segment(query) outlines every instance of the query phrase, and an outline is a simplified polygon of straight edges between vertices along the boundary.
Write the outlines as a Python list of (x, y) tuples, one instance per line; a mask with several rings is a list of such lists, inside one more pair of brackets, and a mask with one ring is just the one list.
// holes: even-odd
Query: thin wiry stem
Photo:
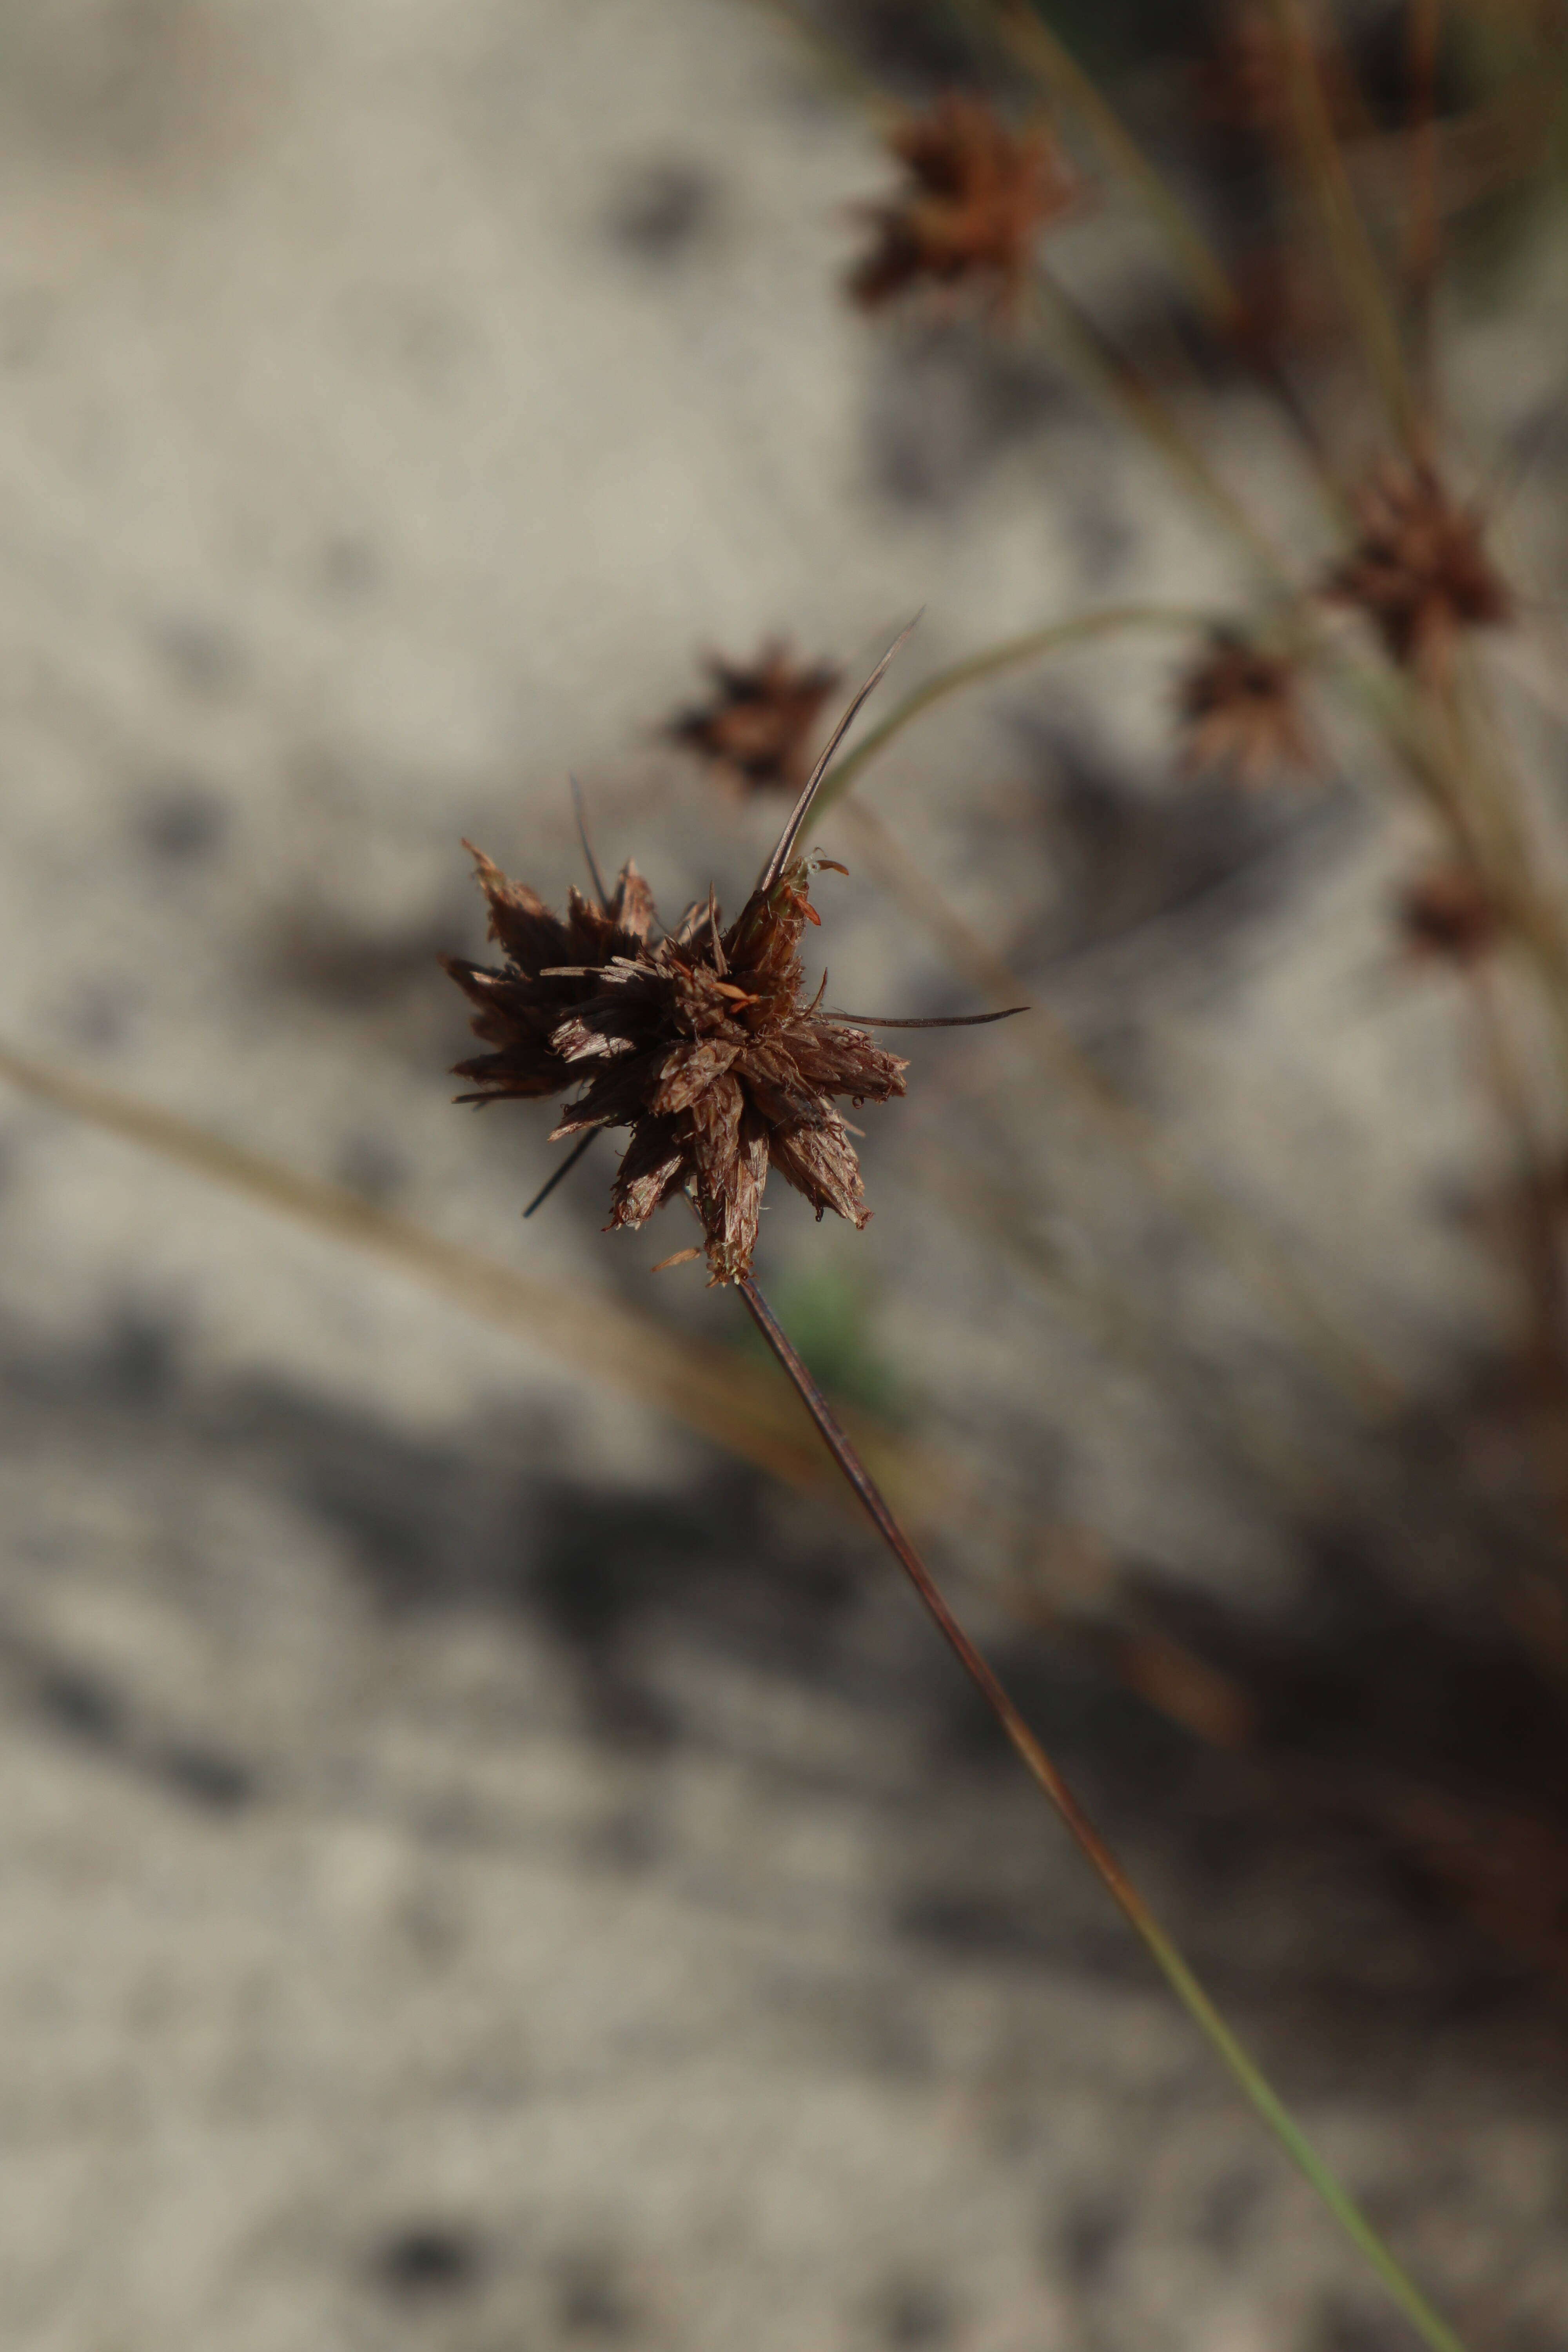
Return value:
[(1051, 97), (1067, 104), (1078, 116), (1113, 170), (1131, 187), (1163, 234), (1176, 262), (1203, 310), (1227, 331), (1237, 324), (1240, 306), (1226, 270), (1188, 210), (1152, 163), (1089, 74), (1028, 0), (963, 0), (967, 14), (989, 18), (1007, 47)]
[(1329, 110), (1314, 46), (1300, 0), (1271, 0), (1272, 12), (1287, 59), (1287, 81), (1304, 175), (1321, 214), (1327, 241), (1342, 291), (1396, 436), (1409, 448), (1418, 446), (1420, 423), (1400, 346), (1398, 331), (1377, 256), (1355, 200)]
[(1269, 577), (1290, 588), (1295, 583), (1288, 563), (1237, 496), (1217, 474), (1202, 449), (1186, 434), (1170, 409), (1059, 282), (1042, 268), (1034, 280), (1047, 331), (1061, 344), (1077, 371), (1159, 454), (1189, 492)]
[[(1391, 1406), (1396, 1393), (1388, 1374), (1360, 1342), (1318, 1306), (1275, 1241), (1237, 1203), (1179, 1159), (1155, 1122), (1116, 1090), (1082, 1052), (1064, 1024), (1037, 1001), (1019, 1037), (1048, 1084), (1061, 1087), (1111, 1144), (1126, 1153), (1150, 1184), (1263, 1301), (1331, 1380), (1364, 1411), (1380, 1414)], [(843, 802), (837, 813), (880, 879), (938, 940), (956, 970), (998, 1007), (1013, 1005), (1024, 987), (1018, 976), (919, 868), (892, 832), (859, 799)], [(875, 739), (868, 739), (859, 755), (869, 755)]]
[(1021, 1003), (975, 1014), (921, 1016), (869, 1016), (860, 1013), (834, 1011), (825, 1014), (823, 1018), (856, 1027), (869, 1029), (927, 1030), (990, 1025), (1030, 1010), (1028, 1004)]
[(578, 1139), (565, 1158), (545, 1181), (521, 1213), (525, 1222), (531, 1218), (572, 1172), (594, 1143), (600, 1130), (589, 1128)]
[(910, 694), (826, 775), (814, 802), (818, 817), (847, 792), (864, 768), (922, 713), (949, 697), (988, 677), (1028, 665), (1052, 653), (1130, 629), (1149, 628), (1197, 632), (1214, 625), (1214, 613), (1194, 606), (1141, 604), (1110, 607), (1076, 615), (998, 644), (940, 671)]
[(1406, 51), (1410, 91), (1409, 125), (1411, 178), (1405, 253), (1412, 314), (1413, 369), (1426, 414), (1426, 428), (1431, 432), (1436, 393), (1433, 310), (1439, 259), (1440, 225), (1436, 88), (1441, 0), (1408, 0)]
[(1100, 1834), (983, 1654), (955, 1618), (924, 1561), (890, 1510), (752, 1278), (747, 1276), (735, 1286), (759, 1332), (791, 1381), (837, 1466), (912, 1586), (920, 1601), (1015, 1749), (1180, 2000), (1260, 2117), (1433, 2352), (1464, 2352), (1461, 2340), (1424, 2296), (1310, 2142), (1226, 2021)]
[(550, 1285), (430, 1232), (341, 1186), (310, 1176), (144, 1101), (0, 1046), (0, 1080), (328, 1239), (352, 1246), (488, 1321), (516, 1333), (585, 1375), (668, 1412), (704, 1436), (795, 1486), (820, 1486), (814, 1452), (791, 1433), (763, 1379), (754, 1381), (723, 1351), (706, 1349), (604, 1297)]

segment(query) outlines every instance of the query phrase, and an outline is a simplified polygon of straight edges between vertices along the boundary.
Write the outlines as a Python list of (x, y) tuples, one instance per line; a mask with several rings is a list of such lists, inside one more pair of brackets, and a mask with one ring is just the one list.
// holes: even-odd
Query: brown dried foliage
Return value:
[(1440, 670), (1446, 664), (1459, 629), (1506, 622), (1512, 614), (1512, 597), (1484, 549), (1480, 516), (1451, 502), (1435, 468), (1428, 463), (1387, 458), (1362, 488), (1354, 502), (1360, 538), (1350, 556), (1330, 575), (1325, 593), (1364, 612), (1377, 628), (1392, 657), (1402, 666)]
[(731, 1283), (749, 1273), (767, 1173), (774, 1169), (822, 1213), (829, 1208), (860, 1228), (868, 1218), (858, 1162), (836, 1098), (882, 1101), (903, 1093), (905, 1063), (851, 1025), (805, 1002), (799, 946), (806, 923), (818, 921), (809, 899), (810, 862), (793, 862), (770, 891), (755, 893), (726, 929), (711, 899), (660, 938), (647, 886), (628, 865), (603, 912), (571, 892), (565, 920), (479, 856), (478, 875), (490, 908), (490, 932), (506, 959), (499, 971), (449, 958), (446, 967), (477, 1008), (473, 1029), (492, 1050), (458, 1066), (476, 1086), (469, 1101), (542, 1097), (579, 1089), (553, 1134), (562, 1139), (600, 1127), (630, 1129), (611, 1196), (611, 1224), (637, 1228), (678, 1192), (688, 1192), (700, 1220), (712, 1281)]
[(1182, 765), (1189, 774), (1214, 768), (1227, 769), (1246, 783), (1254, 786), (1282, 767), (1308, 770), (1317, 763), (1298, 699), (1295, 666), (1283, 656), (1266, 652), (1240, 635), (1216, 632), (1205, 654), (1186, 671), (1179, 688), (1179, 709), (1187, 732)]
[(877, 241), (849, 277), (849, 291), (861, 307), (876, 309), (920, 286), (973, 292), (1000, 312), (1016, 310), (1027, 287), (1036, 236), (1044, 225), (1067, 211), (1078, 197), (1077, 181), (1055, 137), (1043, 127), (1021, 134), (1009, 128), (987, 103), (966, 94), (948, 93), (930, 113), (898, 126), (888, 142), (909, 173), (909, 186), (890, 202), (862, 206), (862, 215), (877, 226)]
[(710, 701), (679, 713), (667, 729), (670, 739), (693, 750), (742, 792), (777, 789), (797, 793), (807, 778), (815, 725), (824, 702), (839, 682), (840, 673), (830, 665), (796, 663), (787, 644), (770, 639), (750, 664), (735, 663), (715, 655), (705, 663), (715, 687)]

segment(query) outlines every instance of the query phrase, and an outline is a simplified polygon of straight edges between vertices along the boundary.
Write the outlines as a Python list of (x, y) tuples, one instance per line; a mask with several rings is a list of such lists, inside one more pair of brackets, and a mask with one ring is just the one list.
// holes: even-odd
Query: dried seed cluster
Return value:
[(910, 184), (892, 201), (861, 207), (878, 232), (877, 242), (850, 276), (849, 292), (865, 309), (878, 308), (920, 285), (976, 291), (1000, 310), (1016, 309), (1027, 286), (1036, 236), (1044, 224), (1066, 211), (1077, 198), (1078, 184), (1053, 136), (1044, 129), (1015, 133), (983, 100), (949, 92), (930, 113), (898, 126), (888, 144), (906, 168)]
[(750, 1272), (766, 1175), (774, 1169), (822, 1213), (829, 1209), (861, 1227), (868, 1217), (858, 1159), (836, 1099), (880, 1102), (903, 1093), (905, 1063), (856, 1027), (805, 1002), (799, 949), (805, 925), (818, 920), (808, 898), (812, 861), (795, 860), (725, 928), (711, 899), (661, 936), (648, 888), (629, 864), (602, 909), (571, 892), (565, 919), (476, 852), (493, 937), (504, 954), (499, 971), (448, 958), (445, 965), (475, 1006), (474, 1033), (492, 1049), (458, 1067), (475, 1086), (467, 1101), (549, 1097), (578, 1088), (554, 1134), (563, 1139), (601, 1127), (630, 1129), (612, 1194), (612, 1224), (639, 1228), (667, 1200), (688, 1192), (700, 1220), (712, 1280), (731, 1283)]
[(1511, 615), (1511, 597), (1484, 548), (1480, 517), (1453, 503), (1431, 465), (1388, 459), (1363, 487), (1354, 501), (1360, 538), (1348, 559), (1331, 575), (1326, 593), (1362, 609), (1377, 627), (1393, 659), (1407, 667), (1441, 667), (1460, 627), (1505, 623)]
[(796, 661), (788, 645), (773, 639), (763, 645), (752, 663), (735, 663), (715, 654), (705, 663), (715, 687), (710, 701), (678, 714), (667, 729), (671, 739), (695, 751), (743, 792), (777, 789), (798, 793), (808, 773), (814, 729), (824, 702), (840, 681), (840, 672), (827, 664), (808, 665)]
[(1215, 631), (1205, 652), (1185, 674), (1179, 688), (1179, 709), (1187, 731), (1184, 764), (1189, 773), (1210, 768), (1230, 769), (1244, 783), (1256, 784), (1279, 767), (1310, 768), (1316, 763), (1297, 696), (1295, 666), (1286, 657), (1265, 651), (1237, 633)]

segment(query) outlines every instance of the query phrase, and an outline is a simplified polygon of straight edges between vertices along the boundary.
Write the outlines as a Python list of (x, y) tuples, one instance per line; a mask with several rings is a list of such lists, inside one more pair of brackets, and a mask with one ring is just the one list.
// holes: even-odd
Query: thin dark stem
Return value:
[(872, 1016), (835, 1011), (824, 1015), (824, 1019), (862, 1028), (921, 1030), (990, 1025), (1032, 1009), (1027, 1004), (1019, 1004), (976, 1014), (915, 1017)]
[(1405, 239), (1405, 259), (1412, 313), (1413, 370), (1426, 413), (1423, 421), (1429, 434), (1435, 422), (1431, 413), (1435, 398), (1432, 310), (1439, 262), (1440, 231), (1437, 162), (1436, 78), (1440, 25), (1440, 0), (1408, 0), (1406, 30), (1411, 182)]
[(1422, 2294), (1301, 2130), (1230, 2029), (1089, 1817), (988, 1663), (952, 1613), (924, 1561), (888, 1507), (822, 1392), (749, 1275), (735, 1285), (755, 1326), (795, 1389), (840, 1471), (910, 1580), (921, 1601), (1028, 1770), (1193, 2018), (1256, 2110), (1434, 2352), (1464, 2352), (1460, 2340)]
[(598, 1128), (589, 1128), (579, 1139), (566, 1157), (552, 1172), (522, 1212), (523, 1220), (530, 1219), (575, 1168), (601, 1131)]

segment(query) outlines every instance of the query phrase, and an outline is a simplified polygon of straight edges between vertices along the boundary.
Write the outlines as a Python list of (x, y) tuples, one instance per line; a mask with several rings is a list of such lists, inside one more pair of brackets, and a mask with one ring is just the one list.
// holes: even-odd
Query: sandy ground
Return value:
[[(858, 1538), (533, 1349), (122, 1147), (10, 1098), (1, 1104), (0, 1753), (0, 2331), (17, 2352), (516, 2351), (569, 2345), (1350, 2352), (1407, 2340), (1210, 2067)], [(587, 1193), (523, 1234), (517, 1207), (550, 1163), (539, 1123), (458, 1117), (444, 1073), (462, 1034), (430, 959), (478, 938), (460, 835), (558, 892), (576, 869), (563, 771), (582, 775), (606, 856), (635, 853), (667, 900), (743, 886), (770, 816), (716, 802), (653, 733), (691, 688), (693, 649), (786, 630), (854, 665), (924, 604), (908, 677), (1088, 600), (1223, 597), (1226, 571), (1144, 460), (1123, 457), (1048, 369), (871, 335), (839, 303), (847, 205), (879, 176), (871, 137), (763, 13), (707, 0), (11, 0), (0, 36), (0, 698), (5, 724), (0, 958), (5, 1034), (580, 1290), (649, 1302), (647, 1245), (604, 1241)], [(1161, 772), (1169, 667), (1149, 658), (1007, 688), (889, 761), (870, 797), (978, 922), (1041, 960), (1063, 1018), (1287, 1237), (1329, 1310), (1414, 1391), (1489, 1330), (1498, 1300), (1450, 1207), (1486, 1171), (1451, 1005), (1390, 975), (1382, 910), (1404, 837), (1349, 796), (1173, 817), (1156, 791), (1100, 855), (1017, 849), (1031, 809)], [(1255, 1604), (1299, 1585), (1305, 1493), (1396, 1530), (1406, 1560), (1447, 1508), (1427, 1471), (1360, 1486), (1364, 1441), (1237, 1286), (1152, 1227), (1068, 1116), (1026, 1108), (1006, 1044), (968, 1060), (932, 1047), (905, 1164), (869, 1146), (877, 1222), (860, 1244), (781, 1206), (765, 1253), (784, 1297), (847, 1284), (919, 1425), (992, 1469), (1011, 1507), (1155, 1576)], [(1259, 1780), (982, 1606), (1037, 1706), (1331, 2150), (1479, 2343), (1546, 2346), (1568, 2318), (1561, 2044), (1549, 2015), (1310, 1819), (1275, 1834)], [(991, 1171), (1037, 1171), (1039, 1248), (1068, 1277), (1046, 1301), (943, 1210), (918, 1170), (956, 1121)], [(835, 890), (834, 991), (930, 1009), (957, 986), (858, 873)], [(1186, 859), (1212, 894), (1197, 950), (1183, 914), (1132, 925)], [(726, 1305), (672, 1276), (660, 1311), (719, 1334)], [(1144, 1319), (1114, 1346), (1130, 1277)]]

